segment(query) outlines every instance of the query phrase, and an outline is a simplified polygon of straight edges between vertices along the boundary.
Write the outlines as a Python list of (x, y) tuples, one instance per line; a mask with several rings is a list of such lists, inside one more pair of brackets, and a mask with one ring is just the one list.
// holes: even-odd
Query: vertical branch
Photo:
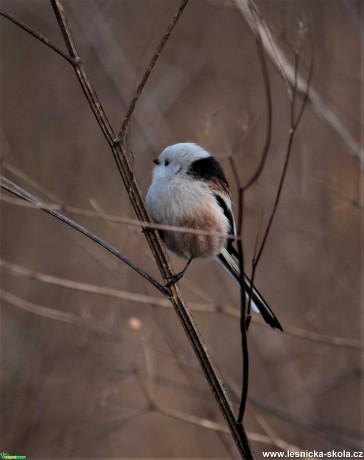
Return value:
[[(61, 0), (51, 0), (52, 5), (60, 28), (70, 54), (76, 61), (75, 69), (77, 77), (98, 123), (110, 147), (127, 192), (139, 220), (150, 221), (150, 216), (136, 179), (130, 166), (126, 152), (121, 143), (121, 139), (116, 136), (97, 97), (78, 54), (65, 14)], [(254, 457), (243, 425), (236, 423), (233, 408), (224, 388), (221, 378), (194, 323), (193, 319), (185, 303), (180, 294), (177, 286), (171, 286), (170, 291), (170, 299), (181, 322), (204, 372), (207, 380), (229, 427), (237, 447), (242, 457), (248, 459), (253, 459)], [(144, 233), (160, 271), (165, 281), (173, 275), (172, 274), (166, 252), (157, 231), (148, 231)], [(187, 4), (186, 0), (181, 5)]]
[(239, 221), (238, 225), (239, 231), (239, 238), (237, 242), (239, 260), (240, 278), (240, 303), (241, 307), (240, 318), (241, 343), (243, 362), (243, 371), (242, 390), (239, 410), (237, 422), (241, 424), (244, 416), (248, 393), (249, 373), (249, 359), (247, 335), (248, 321), (248, 314), (246, 302), (245, 282), (244, 275), (244, 256), (242, 240), (241, 236), (243, 228), (243, 217), (244, 195), (244, 189), (240, 186), (239, 191), (238, 205), (239, 203)]
[[(267, 122), (265, 143), (263, 149), (260, 161), (255, 171), (245, 185), (242, 187), (244, 191), (253, 185), (258, 179), (263, 171), (268, 154), (271, 142), (272, 124), (272, 115), (273, 117), (271, 88), (270, 84), (269, 75), (263, 44), (260, 34), (259, 30), (255, 24), (255, 33), (254, 35), (259, 58), (263, 77), (263, 81), (267, 105)], [(255, 16), (253, 17), (257, 20)]]
[[(253, 270), (256, 270), (257, 265), (262, 255), (277, 209), (280, 199), (291, 154), (294, 138), (308, 100), (308, 96), (313, 72), (314, 56), (312, 37), (311, 38), (311, 59), (305, 94), (297, 117), (295, 117), (295, 100), (297, 96), (297, 87), (293, 89), (293, 95), (290, 106), (291, 106), (291, 123), (285, 159), (276, 195), (271, 214), (258, 251), (253, 261)], [(299, 63), (299, 56), (295, 51), (295, 65), (296, 73), (298, 73)], [(295, 80), (297, 84), (297, 76)]]
[(244, 190), (241, 186), (238, 172), (234, 158), (230, 155), (228, 158), (230, 163), (236, 185), (238, 189), (238, 211), (237, 238), (238, 257), (240, 276), (240, 326), (241, 338), (242, 360), (242, 386), (240, 404), (239, 410), (237, 418), (237, 423), (242, 423), (246, 405), (248, 391), (249, 373), (249, 359), (247, 335), (248, 317), (246, 305), (245, 278), (244, 280), (244, 256), (242, 240), (241, 236), (243, 231), (243, 219), (244, 197)]
[[(243, 232), (243, 222), (244, 192), (256, 182), (260, 176), (264, 168), (268, 155), (271, 142), (272, 122), (272, 100), (271, 89), (268, 70), (262, 40), (256, 23), (254, 26), (255, 31), (254, 35), (263, 77), (263, 81), (267, 104), (267, 122), (265, 142), (259, 163), (255, 171), (245, 185), (242, 186), (238, 176), (236, 165), (233, 159), (229, 157), (238, 190), (238, 233), (239, 238), (237, 242), (240, 273), (241, 278), (240, 283), (240, 319), (241, 341), (243, 364), (243, 373), (242, 390), (239, 410), (237, 422), (241, 423), (243, 419), (245, 411), (248, 391), (249, 375), (249, 359), (247, 333), (250, 321), (251, 299), (254, 279), (252, 277), (249, 293), (249, 300), (248, 305), (246, 299), (246, 292), (244, 274), (244, 257), (242, 240), (241, 236)], [(253, 15), (253, 7), (249, 4), (252, 13)], [(254, 13), (254, 20), (257, 21)]]
[(244, 191), (256, 182), (262, 173), (268, 154), (271, 140), (272, 118), (272, 102), (268, 69), (267, 68), (264, 49), (258, 22), (262, 20), (256, 11), (252, 2), (248, 0), (248, 5), (251, 16), (251, 25), (256, 42), (261, 65), (267, 102), (267, 127), (265, 143), (260, 161), (255, 171), (252, 176), (247, 182), (245, 186), (240, 186), (240, 183), (235, 164), (232, 158), (229, 158), (238, 188), (238, 234), (240, 238), (237, 243), (238, 249), (240, 272), (242, 277), (241, 282), (241, 311), (240, 324), (242, 345), (243, 363), (243, 379), (241, 399), (238, 418), (239, 423), (243, 420), (246, 404), (248, 389), (248, 383), (249, 359), (247, 337), (247, 329), (249, 325), (252, 293), (256, 269), (261, 256), (274, 219), (280, 198), (289, 162), (294, 137), (308, 99), (309, 88), (311, 80), (313, 68), (313, 48), (311, 51), (311, 63), (303, 100), (298, 116), (295, 118), (295, 107), (298, 90), (298, 72), (299, 56), (298, 51), (295, 51), (295, 70), (293, 90), (290, 98), (291, 112), (289, 137), (286, 156), (272, 212), (263, 236), (262, 242), (258, 249), (258, 238), (256, 241), (252, 263), (252, 271), (248, 305), (246, 303), (244, 276), (244, 262), (241, 235), (242, 235), (243, 219)]
[(313, 70), (314, 56), (312, 39), (311, 35), (311, 61), (305, 94), (297, 117), (295, 117), (295, 110), (297, 94), (297, 78), (299, 66), (299, 56), (298, 51), (295, 50), (294, 54), (295, 64), (295, 75), (294, 80), (295, 84), (292, 91), (292, 96), (290, 100), (290, 126), (288, 144), (284, 163), (272, 211), (260, 245), (258, 250), (258, 239), (256, 242), (252, 263), (251, 286), (249, 296), (249, 303), (248, 308), (250, 308), (252, 292), (257, 267), (265, 246), (278, 206), (286, 175), (291, 154), (292, 147), (295, 134), (303, 114), (308, 98), (309, 91)]

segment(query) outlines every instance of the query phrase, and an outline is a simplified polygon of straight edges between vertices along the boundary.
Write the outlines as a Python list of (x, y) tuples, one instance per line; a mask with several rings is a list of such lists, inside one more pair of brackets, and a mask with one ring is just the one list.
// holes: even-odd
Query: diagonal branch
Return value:
[(75, 61), (61, 49), (44, 36), (35, 31), (24, 23), (5, 11), (0, 8), (0, 15), (4, 17), (12, 22), (27, 32), (31, 35), (39, 40), (58, 54), (70, 63), (72, 66), (75, 65)]
[(122, 139), (126, 131), (131, 117), (134, 111), (137, 102), (161, 53), (173, 30), (185, 8), (189, 0), (182, 0), (179, 8), (176, 13), (172, 19), (155, 52), (152, 57), (148, 66), (140, 82), (123, 121), (122, 126), (119, 133), (119, 137)]
[(57, 211), (65, 211), (71, 214), (75, 214), (80, 216), (93, 218), (107, 220), (113, 223), (122, 224), (133, 227), (146, 227), (149, 229), (168, 230), (173, 232), (209, 236), (223, 237), (225, 239), (238, 240), (239, 237), (221, 232), (195, 229), (181, 226), (175, 226), (164, 224), (158, 224), (129, 218), (106, 214), (102, 215), (99, 213), (91, 210), (65, 205), (42, 202), (40, 201), (36, 204), (20, 200), (3, 195), (0, 195), (0, 201), (18, 206), (27, 207), (33, 209), (45, 208)]
[[(239, 11), (255, 36), (257, 27), (262, 38), (264, 48), (271, 61), (283, 79), (290, 93), (295, 84), (295, 72), (294, 67), (285, 54), (275, 42), (269, 29), (261, 16), (259, 9), (253, 0), (234, 0), (236, 6)], [(363, 149), (333, 111), (326, 104), (319, 94), (311, 87), (308, 101), (314, 111), (324, 122), (328, 126), (329, 126), (340, 139), (346, 147), (348, 153), (363, 164), (364, 154)], [(297, 78), (297, 93), (301, 98), (305, 98), (305, 89), (307, 85), (307, 79), (298, 73)], [(256, 25), (255, 18), (257, 14), (261, 19), (260, 23)], [(254, 12), (252, 10), (251, 5), (253, 6)]]
[(165, 295), (170, 295), (164, 286), (163, 286), (131, 260), (115, 248), (84, 227), (65, 216), (60, 212), (46, 206), (35, 197), (23, 189), (4, 177), (0, 175), (0, 187), (21, 199), (31, 203), (49, 214), (70, 226), (94, 241), (108, 251), (117, 257), (125, 263), (144, 278)]

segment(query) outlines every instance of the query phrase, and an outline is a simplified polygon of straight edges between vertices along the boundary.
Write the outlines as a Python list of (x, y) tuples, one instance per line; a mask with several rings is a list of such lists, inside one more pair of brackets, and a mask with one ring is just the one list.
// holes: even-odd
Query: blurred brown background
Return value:
[[(1, 451), (36, 458), (239, 458), (229, 434), (199, 426), (199, 418), (225, 425), (192, 350), (172, 309), (86, 293), (10, 274), (8, 265), (2, 269), (1, 336)], [(294, 142), (292, 158), (277, 215), (255, 281), (284, 326), (318, 334), (302, 338), (253, 323), (249, 331), (250, 367), (249, 400), (245, 423), (258, 459), (263, 451), (279, 450), (270, 430), (281, 440), (303, 450), (361, 450), (361, 364), (361, 175), (358, 162), (308, 105)], [(229, 0), (191, 0), (164, 50), (138, 104), (128, 137), (135, 155), (135, 171), (144, 194), (151, 180), (152, 160), (168, 144), (183, 141), (196, 141), (220, 158), (232, 185), (233, 177), (225, 156), (233, 149), (242, 179), (248, 179), (257, 163), (264, 141), (266, 104), (257, 51), (248, 26)], [(97, 125), (71, 67), (47, 47), (1, 17), (1, 154), (3, 174), (44, 200), (92, 210), (91, 198), (107, 213), (128, 217), (135, 217), (109, 149)], [(84, 64), (114, 128), (118, 129), (135, 89), (158, 42), (180, 2), (173, 0), (64, 0), (65, 9)], [(292, 58), (287, 42), (295, 43), (300, 22), (312, 25), (315, 47), (313, 87), (360, 143), (362, 6), (358, 0), (281, 0), (256, 2), (280, 47)], [(9, 263), (56, 277), (162, 298), (144, 279), (90, 241), (43, 212), (1, 202), (1, 258)], [(271, 151), (262, 177), (246, 194), (244, 245), (248, 268), (262, 217), (265, 226), (275, 195), (287, 145), (290, 107), (282, 79), (269, 63), (274, 109)], [(236, 408), (241, 384), (241, 357), (238, 319), (222, 313), (192, 313), (221, 372)], [(239, 307), (239, 289), (218, 264), (209, 260), (194, 261), (181, 287), (187, 301)], [(160, 279), (140, 229), (72, 214), (74, 218), (125, 253)], [(2, 0), (1, 7), (64, 48), (51, 6), (46, 0)], [(40, 306), (74, 315), (76, 324), (42, 316)], [(352, 340), (340, 346), (325, 342), (321, 336)], [(151, 387), (158, 407), (149, 405), (146, 388)], [(310, 56), (304, 48), (302, 70), (305, 75)], [(177, 270), (183, 263), (173, 258)]]

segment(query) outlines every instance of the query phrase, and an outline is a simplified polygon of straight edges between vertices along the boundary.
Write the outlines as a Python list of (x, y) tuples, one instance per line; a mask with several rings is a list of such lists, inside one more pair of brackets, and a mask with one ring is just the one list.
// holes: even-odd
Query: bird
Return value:
[[(161, 236), (168, 250), (188, 261), (182, 271), (173, 277), (168, 285), (172, 285), (181, 279), (194, 258), (216, 258), (233, 277), (241, 284), (241, 279), (238, 258), (238, 252), (233, 245), (233, 240), (224, 235), (236, 235), (236, 230), (232, 208), (230, 188), (221, 164), (206, 150), (198, 144), (189, 142), (183, 142), (171, 145), (165, 148), (159, 156), (154, 160), (153, 178), (146, 196), (146, 202), (153, 220), (157, 224), (185, 227), (218, 233), (222, 235), (206, 235), (165, 230), (160, 230)], [(260, 293), (251, 283), (248, 277), (244, 274), (245, 292), (252, 292), (252, 307), (261, 314), (266, 323), (273, 328), (283, 330), (281, 324)]]

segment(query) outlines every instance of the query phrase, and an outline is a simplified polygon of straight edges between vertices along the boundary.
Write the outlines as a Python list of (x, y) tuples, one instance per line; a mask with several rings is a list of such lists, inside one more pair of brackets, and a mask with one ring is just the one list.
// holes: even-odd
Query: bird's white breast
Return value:
[[(197, 181), (192, 177), (185, 175), (177, 176), (166, 178), (154, 178), (146, 198), (148, 206), (154, 220), (159, 223), (176, 226), (180, 226), (222, 233), (229, 233), (229, 224), (207, 183), (201, 181)], [(205, 257), (219, 254), (226, 242), (226, 238), (175, 232), (164, 232), (165, 240), (167, 247), (178, 255), (188, 258), (193, 257)]]
[(187, 176), (180, 177), (176, 176), (166, 179), (153, 180), (148, 192), (146, 199), (153, 218), (158, 222), (170, 225), (179, 225), (180, 221), (185, 219), (186, 217), (199, 211), (202, 201), (209, 198), (211, 194), (208, 188), (205, 184), (195, 181)]

